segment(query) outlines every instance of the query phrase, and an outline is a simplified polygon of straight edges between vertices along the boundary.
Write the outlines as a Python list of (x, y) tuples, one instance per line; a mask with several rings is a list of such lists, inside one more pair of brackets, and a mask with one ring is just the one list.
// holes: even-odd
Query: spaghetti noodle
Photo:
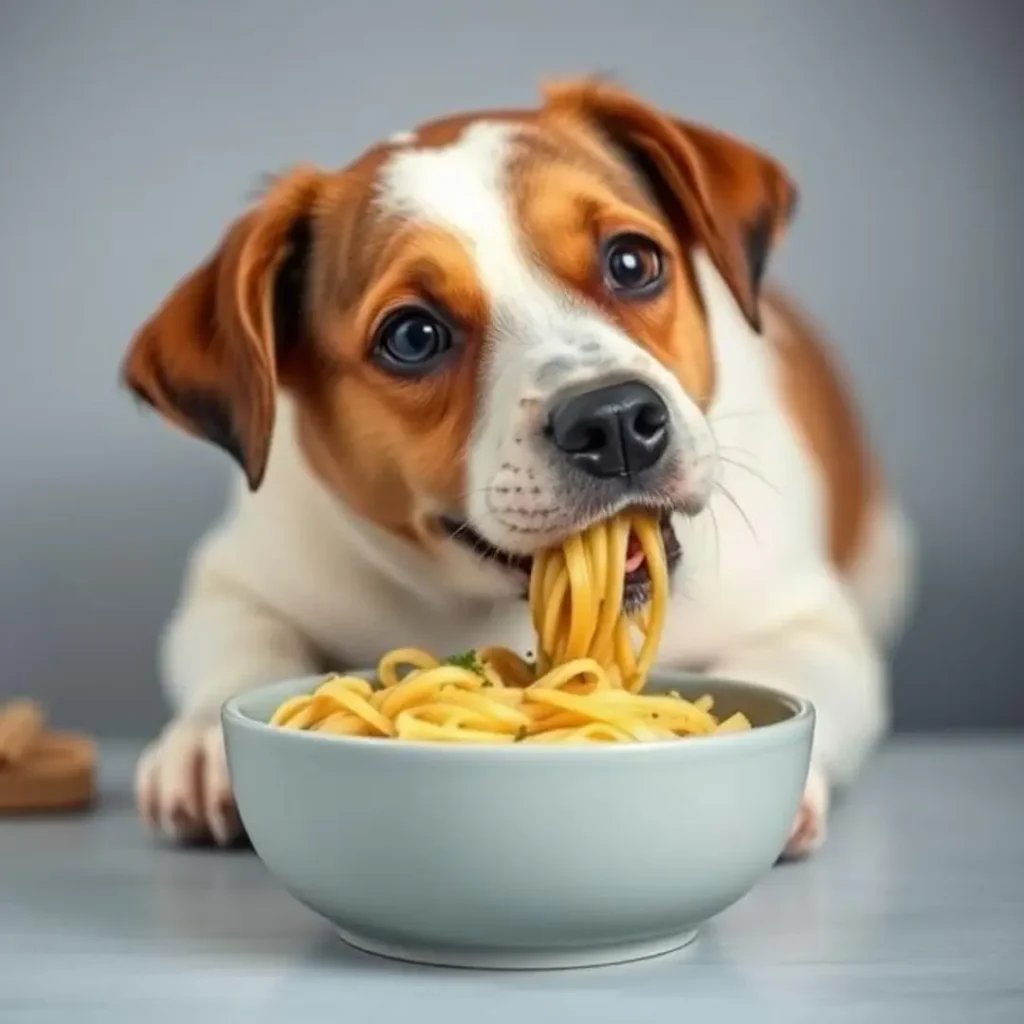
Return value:
[[(721, 722), (714, 714), (711, 696), (690, 702), (675, 694), (642, 694), (660, 642), (668, 603), (668, 571), (658, 522), (648, 515), (624, 514), (595, 525), (534, 559), (528, 597), (538, 644), (536, 665), (503, 646), (486, 648), (442, 661), (425, 651), (409, 648), (391, 651), (379, 661), (376, 685), (358, 676), (331, 676), (311, 694), (296, 696), (282, 703), (271, 718), (271, 725), (326, 734), (459, 743), (594, 743), (652, 741), (750, 729), (750, 722), (739, 712)], [(649, 598), (639, 609), (629, 610), (623, 601), (631, 540), (635, 534), (651, 580)], [(640, 636), (639, 651), (634, 645), (634, 633)]]

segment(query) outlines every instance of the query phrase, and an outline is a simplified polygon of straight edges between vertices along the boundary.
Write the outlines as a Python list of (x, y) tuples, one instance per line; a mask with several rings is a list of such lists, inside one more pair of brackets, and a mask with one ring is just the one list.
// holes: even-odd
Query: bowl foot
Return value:
[(337, 934), (347, 944), (363, 952), (389, 959), (430, 966), (473, 969), (522, 971), (572, 969), (615, 965), (659, 956), (676, 951), (691, 944), (698, 935), (697, 929), (631, 942), (593, 947), (540, 950), (518, 949), (466, 949), (427, 945), (416, 945), (373, 938), (336, 927)]

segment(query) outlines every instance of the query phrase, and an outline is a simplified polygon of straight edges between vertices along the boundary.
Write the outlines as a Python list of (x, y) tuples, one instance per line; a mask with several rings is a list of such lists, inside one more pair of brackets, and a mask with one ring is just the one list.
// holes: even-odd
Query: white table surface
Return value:
[(61, 819), (0, 819), (0, 1023), (5, 1024), (89, 1024), (96, 1022), (259, 1024), (266, 1022), (510, 1022), (584, 1024), (703, 1021), (802, 1022), (1024, 1022), (1024, 736), (998, 738), (901, 740), (883, 751), (853, 795), (838, 809), (827, 849), (812, 862), (776, 868), (751, 894), (709, 926), (691, 950), (629, 966), (570, 972), (505, 974), (432, 969), (392, 963), (347, 950), (320, 920), (279, 889), (251, 852), (181, 851), (164, 848), (140, 830), (130, 803), (130, 774), (135, 748), (116, 744), (103, 748), (103, 804), (91, 815)]

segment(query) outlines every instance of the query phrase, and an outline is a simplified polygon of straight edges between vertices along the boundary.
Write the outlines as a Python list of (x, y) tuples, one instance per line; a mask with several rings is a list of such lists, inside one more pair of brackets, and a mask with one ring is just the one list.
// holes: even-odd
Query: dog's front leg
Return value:
[(888, 718), (885, 665), (877, 646), (868, 635), (841, 582), (825, 569), (762, 600), (763, 620), (750, 639), (714, 666), (715, 675), (769, 686), (811, 701), (816, 708), (816, 724), (810, 771), (804, 796), (784, 855), (799, 858), (816, 850), (825, 839), (831, 788), (849, 783), (886, 729)]
[(302, 636), (285, 618), (253, 597), (241, 581), (199, 566), (165, 635), (162, 656), (163, 675), (176, 713), (164, 731), (143, 753), (136, 772), (136, 799), (142, 819), (175, 841), (213, 840), (225, 846), (239, 837), (241, 829), (230, 786), (219, 713), (224, 700), (265, 683), (312, 674), (317, 670), (316, 658)]

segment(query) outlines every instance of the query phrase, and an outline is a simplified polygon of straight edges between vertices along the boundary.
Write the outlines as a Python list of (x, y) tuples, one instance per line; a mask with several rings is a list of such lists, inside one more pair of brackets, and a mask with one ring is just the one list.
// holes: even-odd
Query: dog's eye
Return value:
[(640, 234), (631, 233), (613, 236), (604, 247), (603, 257), (605, 286), (612, 292), (627, 297), (643, 297), (654, 293), (662, 283), (664, 271), (664, 258), (660, 248), (656, 242)]
[(394, 311), (388, 315), (377, 331), (374, 344), (374, 357), (383, 367), (393, 373), (413, 375), (423, 374), (431, 371), (452, 346), (452, 330), (443, 320), (430, 310), (419, 306), (408, 306)]

